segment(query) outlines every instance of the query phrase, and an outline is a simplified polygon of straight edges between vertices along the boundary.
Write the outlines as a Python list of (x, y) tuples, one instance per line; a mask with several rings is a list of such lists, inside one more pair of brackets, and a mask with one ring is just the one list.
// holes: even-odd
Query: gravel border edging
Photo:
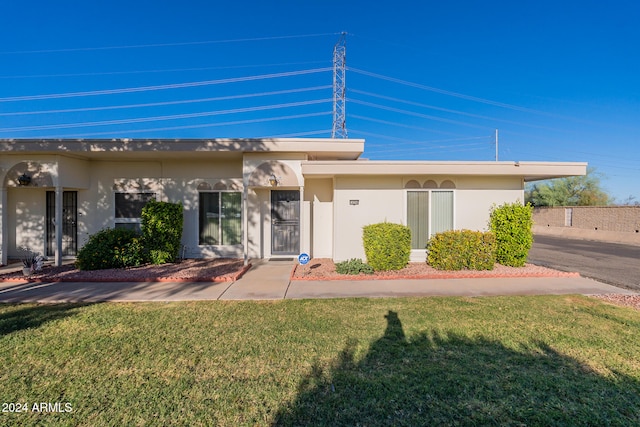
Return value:
[(290, 281), (345, 281), (388, 280), (402, 280), (447, 279), (490, 278), (533, 278), (556, 277), (580, 277), (580, 273), (576, 272), (571, 272), (555, 271), (551, 273), (524, 273), (520, 274), (506, 273), (484, 273), (472, 271), (450, 272), (435, 274), (411, 275), (402, 276), (400, 275), (391, 275), (387, 276), (381, 275), (338, 275), (319, 277), (296, 277), (296, 272), (299, 265), (297, 264), (293, 266), (290, 276)]
[(231, 276), (201, 277), (184, 278), (164, 277), (127, 278), (115, 278), (111, 279), (101, 278), (97, 278), (90, 280), (85, 279), (81, 280), (70, 278), (60, 278), (46, 279), (46, 277), (34, 278), (25, 277), (21, 278), (0, 278), (0, 283), (40, 283), (44, 282), (51, 283), (69, 282), (70, 283), (77, 282), (100, 283), (130, 282), (135, 283), (160, 282), (173, 282), (177, 283), (200, 282), (208, 282), (217, 283), (234, 282), (240, 279), (253, 265), (249, 264), (243, 267), (240, 271)]

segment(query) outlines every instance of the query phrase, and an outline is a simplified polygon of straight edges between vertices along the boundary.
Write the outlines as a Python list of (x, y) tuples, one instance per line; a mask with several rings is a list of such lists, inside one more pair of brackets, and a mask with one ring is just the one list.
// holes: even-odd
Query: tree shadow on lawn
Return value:
[(49, 322), (75, 315), (79, 309), (92, 304), (50, 304), (38, 305), (6, 304), (2, 303), (0, 306), (0, 336), (8, 335), (23, 330), (37, 328)]
[(518, 351), (507, 348), (499, 342), (480, 337), (471, 338), (452, 333), (441, 334), (435, 331), (406, 339), (398, 314), (390, 311), (386, 316), (388, 324), (384, 336), (372, 344), (366, 356), (360, 362), (354, 359), (356, 343), (350, 340), (331, 368), (324, 371), (317, 363), (299, 386), (297, 399), (277, 412), (273, 425), (299, 426), (320, 425), (407, 425), (632, 425), (640, 422), (640, 383), (624, 374), (614, 373), (611, 379), (603, 377), (577, 361), (559, 353), (542, 342)]

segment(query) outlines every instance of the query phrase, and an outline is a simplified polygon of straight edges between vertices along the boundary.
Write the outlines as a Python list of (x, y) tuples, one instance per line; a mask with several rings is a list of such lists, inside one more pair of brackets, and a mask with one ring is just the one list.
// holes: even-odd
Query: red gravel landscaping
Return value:
[(65, 265), (60, 267), (46, 266), (39, 272), (28, 277), (24, 277), (22, 271), (0, 274), (0, 282), (31, 281), (99, 282), (144, 282), (173, 281), (177, 282), (190, 281), (224, 282), (237, 280), (249, 267), (244, 267), (242, 260), (234, 259), (189, 259), (181, 262), (161, 265), (149, 265), (135, 268), (119, 269), (112, 269), (85, 271), (78, 270), (72, 265)]
[(603, 295), (594, 295), (594, 297), (605, 301), (613, 304), (625, 306), (633, 308), (640, 310), (640, 295), (612, 294), (607, 294)]
[(372, 275), (362, 273), (358, 275), (343, 275), (336, 273), (334, 263), (331, 259), (315, 258), (305, 265), (297, 265), (292, 275), (292, 280), (365, 280), (388, 279), (416, 279), (472, 278), (528, 277), (579, 277), (579, 273), (571, 272), (564, 272), (527, 263), (524, 267), (509, 267), (496, 264), (493, 270), (481, 271), (464, 270), (460, 271), (445, 271), (437, 270), (423, 262), (419, 263), (409, 263), (405, 268), (396, 271), (376, 272)]

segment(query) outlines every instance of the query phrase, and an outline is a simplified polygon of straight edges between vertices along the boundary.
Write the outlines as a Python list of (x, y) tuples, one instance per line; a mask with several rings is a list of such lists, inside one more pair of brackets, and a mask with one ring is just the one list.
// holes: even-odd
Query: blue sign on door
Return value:
[(310, 261), (310, 257), (309, 255), (305, 253), (301, 253), (298, 258), (298, 260), (301, 265), (305, 265)]

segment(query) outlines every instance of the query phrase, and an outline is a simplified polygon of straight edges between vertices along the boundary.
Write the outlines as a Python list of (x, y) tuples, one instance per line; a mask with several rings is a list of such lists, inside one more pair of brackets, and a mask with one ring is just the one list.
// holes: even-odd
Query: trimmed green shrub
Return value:
[(436, 234), (428, 241), (427, 248), (428, 253), (427, 258), (428, 264), (439, 270), (492, 270), (496, 261), (496, 242), (494, 234), (490, 232), (483, 232), (467, 230), (453, 230)]
[(363, 227), (363, 244), (368, 264), (377, 271), (399, 270), (406, 266), (409, 261), (411, 249), (411, 232), (409, 227), (399, 224), (384, 222), (385, 223), (371, 224)]
[(160, 202), (151, 200), (142, 209), (141, 220), (142, 235), (145, 246), (149, 251), (151, 262), (155, 264), (162, 264), (170, 262), (175, 262), (178, 257), (180, 249), (183, 227), (183, 209), (182, 204), (178, 203)]
[(505, 204), (492, 208), (489, 223), (490, 230), (495, 234), (497, 246), (496, 253), (497, 262), (503, 265), (518, 267), (523, 266), (526, 262), (528, 254), (533, 242), (532, 222), (532, 206), (529, 204), (523, 205), (519, 202), (509, 204)]
[(360, 259), (353, 258), (347, 261), (340, 262), (335, 264), (336, 272), (340, 274), (357, 275), (361, 273), (368, 274), (373, 274), (375, 270), (371, 266), (365, 263)]
[(97, 233), (90, 236), (88, 241), (78, 252), (76, 259), (76, 267), (81, 270), (90, 270), (132, 267), (139, 266), (147, 262), (146, 251), (144, 250), (141, 238), (139, 234), (133, 230), (116, 228), (116, 229), (107, 228), (102, 230)]

